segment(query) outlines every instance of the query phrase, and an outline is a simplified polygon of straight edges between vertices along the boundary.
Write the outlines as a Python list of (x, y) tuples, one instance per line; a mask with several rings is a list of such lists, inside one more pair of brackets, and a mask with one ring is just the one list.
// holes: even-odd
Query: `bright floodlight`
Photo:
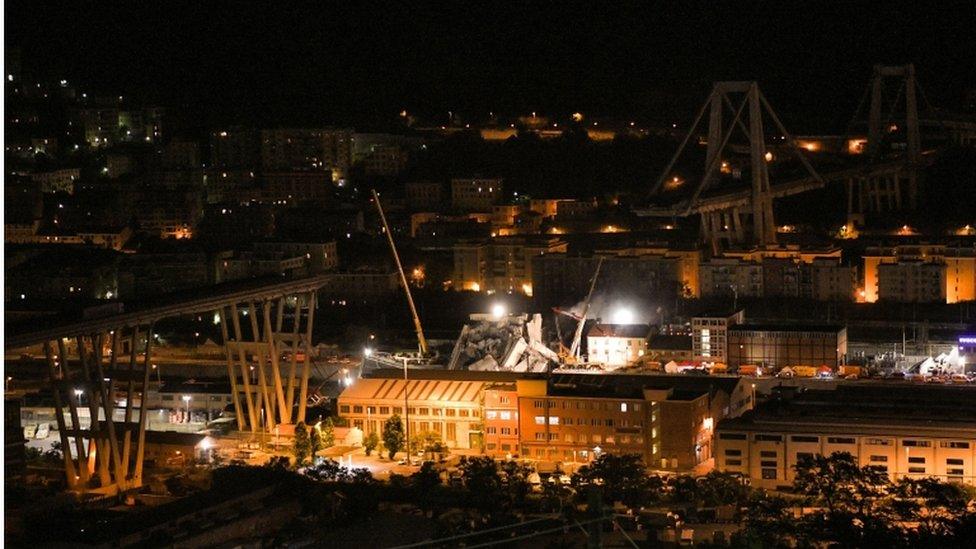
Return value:
[(622, 308), (615, 311), (613, 315), (613, 323), (618, 324), (633, 324), (635, 321), (635, 316), (632, 310), (626, 308)]
[(507, 313), (506, 307), (502, 303), (497, 303), (492, 306), (491, 314), (494, 319), (498, 320), (504, 317)]
[(373, 351), (371, 348), (367, 347), (365, 348), (364, 349), (364, 356), (369, 357), (371, 356)]

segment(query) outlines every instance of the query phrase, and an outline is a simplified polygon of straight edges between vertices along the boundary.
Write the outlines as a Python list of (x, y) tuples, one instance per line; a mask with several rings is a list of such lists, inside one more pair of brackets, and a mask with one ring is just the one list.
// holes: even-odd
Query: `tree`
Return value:
[(744, 517), (743, 528), (732, 536), (732, 547), (767, 548), (774, 549), (792, 547), (792, 542), (798, 533), (797, 524), (790, 511), (790, 502), (781, 496), (773, 496), (761, 490), (752, 494), (748, 501), (748, 511)]
[(608, 503), (620, 501), (629, 506), (635, 506), (640, 505), (648, 499), (647, 489), (649, 485), (649, 480), (645, 472), (645, 467), (639, 454), (630, 454), (618, 455), (603, 453), (595, 460), (589, 464), (581, 467), (572, 477), (573, 485), (580, 486), (586, 484), (602, 484), (603, 500)]
[(474, 457), (462, 456), (458, 466), (462, 473), (462, 479), (471, 496), (472, 503), (480, 509), (487, 512), (496, 508), (498, 501), (502, 495), (502, 482), (498, 472), (498, 466), (493, 458), (486, 456)]
[(293, 447), (293, 451), (296, 461), (296, 467), (301, 467), (308, 458), (311, 450), (311, 446), (307, 427), (304, 422), (298, 422), (295, 427)]
[(842, 546), (875, 547), (890, 547), (905, 544), (903, 531), (897, 526), (893, 508), (885, 501), (891, 485), (887, 472), (870, 466), (860, 467), (855, 457), (847, 452), (802, 459), (797, 463), (794, 481), (794, 491), (814, 498), (827, 507), (827, 513), (813, 516), (803, 521), (802, 528), (811, 539), (835, 543)]
[(400, 417), (397, 413), (388, 418), (384, 423), (382, 434), (383, 442), (386, 449), (391, 460), (395, 458), (395, 454), (403, 447), (405, 441), (404, 428)]
[(314, 463), (317, 454), (323, 447), (322, 435), (319, 428), (314, 428), (307, 430), (309, 431), (309, 435), (310, 457)]
[(328, 416), (322, 424), (321, 429), (322, 446), (326, 449), (335, 445), (334, 422), (332, 418)]
[(368, 433), (370, 434), (365, 437), (364, 444), (365, 454), (369, 457), (379, 444), (379, 437), (374, 430), (373, 432)]
[(505, 474), (505, 486), (510, 505), (514, 507), (520, 507), (525, 504), (525, 499), (531, 489), (528, 477), (534, 470), (530, 467), (513, 460), (502, 462), (501, 469)]

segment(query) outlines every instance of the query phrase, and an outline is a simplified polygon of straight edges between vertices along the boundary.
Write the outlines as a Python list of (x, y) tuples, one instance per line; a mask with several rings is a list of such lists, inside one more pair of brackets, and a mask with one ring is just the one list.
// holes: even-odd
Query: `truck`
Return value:
[(814, 378), (817, 374), (817, 368), (812, 366), (804, 365), (799, 365), (791, 367), (796, 377), (803, 378)]
[(856, 365), (841, 365), (838, 369), (838, 377), (848, 379), (856, 379), (864, 377), (863, 367)]
[(760, 368), (756, 365), (741, 365), (738, 369), (738, 374), (741, 376), (749, 376), (758, 377), (762, 373)]

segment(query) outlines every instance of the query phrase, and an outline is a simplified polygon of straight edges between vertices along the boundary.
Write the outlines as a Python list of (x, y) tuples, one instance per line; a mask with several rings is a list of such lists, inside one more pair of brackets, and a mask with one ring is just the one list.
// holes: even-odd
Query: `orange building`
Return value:
[(484, 423), (485, 453), (494, 457), (510, 459), (520, 453), (519, 437), (519, 420), (518, 395), (515, 382), (487, 383), (484, 392)]

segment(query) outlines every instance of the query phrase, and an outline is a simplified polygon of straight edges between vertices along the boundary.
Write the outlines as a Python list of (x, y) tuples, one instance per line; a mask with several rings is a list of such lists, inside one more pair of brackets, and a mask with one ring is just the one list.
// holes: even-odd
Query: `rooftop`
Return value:
[(650, 332), (650, 327), (645, 324), (595, 324), (589, 331), (587, 337), (606, 337), (629, 338), (647, 338)]
[(847, 328), (841, 325), (827, 324), (740, 324), (729, 327), (729, 332), (756, 331), (781, 332), (820, 332), (837, 333)]

